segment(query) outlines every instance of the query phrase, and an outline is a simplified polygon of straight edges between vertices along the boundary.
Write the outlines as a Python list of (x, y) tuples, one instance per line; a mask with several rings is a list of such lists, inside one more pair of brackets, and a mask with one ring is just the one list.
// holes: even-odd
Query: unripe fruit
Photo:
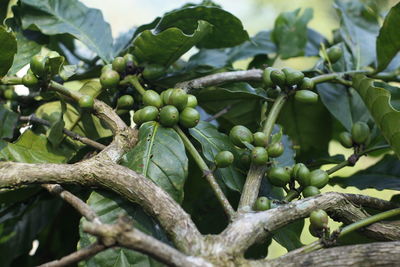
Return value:
[(277, 70), (271, 67), (269, 67), (267, 68), (263, 71), (262, 77), (265, 85), (268, 88), (274, 87), (274, 83), (271, 79), (270, 75), (273, 70)]
[(282, 88), (282, 87), (286, 85), (286, 76), (284, 72), (280, 70), (274, 70), (270, 73), (270, 77), (273, 83), (277, 85)]
[(160, 96), (161, 96), (162, 101), (164, 105), (170, 105), (171, 103), (170, 97), (174, 90), (175, 89), (172, 88), (168, 89), (162, 92)]
[(259, 211), (263, 211), (267, 210), (271, 208), (271, 201), (266, 197), (259, 197), (256, 201), (254, 205), (254, 210)]
[(159, 120), (162, 125), (167, 127), (171, 127), (178, 123), (179, 119), (179, 112), (176, 107), (171, 105), (166, 105), (168, 106), (164, 106), (160, 111), (160, 115)]
[(152, 90), (147, 90), (143, 95), (143, 103), (147, 106), (153, 106), (159, 108), (161, 108), (163, 104), (161, 98), (161, 97), (156, 91)]
[(313, 227), (317, 229), (321, 229), (326, 228), (328, 224), (329, 218), (328, 214), (323, 210), (321, 209), (313, 211), (312, 211), (310, 215), (310, 222)]
[(155, 121), (157, 118), (159, 114), (159, 112), (157, 108), (153, 106), (147, 106), (142, 109), (141, 108), (140, 118), (143, 123), (146, 122), (151, 121)]
[(250, 167), (251, 161), (251, 155), (249, 151), (244, 151), (240, 156), (240, 161), (241, 165), (247, 169)]
[(335, 46), (328, 49), (327, 50), (327, 54), (329, 61), (333, 64), (335, 63), (342, 57), (343, 53), (342, 49), (340, 47), (336, 46)]
[(195, 108), (198, 104), (197, 98), (194, 95), (188, 94), (187, 107), (190, 107)]
[(320, 194), (320, 192), (318, 188), (314, 186), (307, 186), (307, 188), (306, 186), (302, 192), (304, 198), (305, 196), (305, 198), (314, 196)]
[(36, 77), (35, 75), (28, 73), (23, 76), (22, 81), (23, 85), (29, 88), (37, 88), (38, 86), (39, 81)]
[(309, 176), (310, 184), (310, 185), (319, 188), (323, 188), (328, 183), (329, 179), (329, 177), (325, 170), (317, 169), (310, 172)]
[(108, 70), (104, 72), (103, 72), (100, 77), (100, 82), (103, 88), (109, 88), (107, 89), (116, 88), (118, 85), (120, 80), (120, 76), (117, 71), (112, 70)]
[(263, 147), (254, 147), (251, 153), (251, 162), (257, 165), (263, 165), (267, 163), (268, 161), (268, 154), (267, 150)]
[(134, 98), (130, 95), (122, 95), (117, 101), (117, 108), (120, 109), (128, 109), (132, 107), (134, 103)]
[(165, 69), (163, 66), (155, 64), (148, 64), (144, 69), (142, 73), (143, 77), (147, 80), (154, 80), (160, 78), (164, 73)]
[(352, 127), (351, 132), (353, 141), (358, 144), (362, 144), (365, 142), (366, 142), (370, 135), (370, 130), (367, 124), (363, 122), (359, 121), (360, 122), (356, 122)]
[(179, 111), (182, 111), (186, 106), (188, 101), (188, 97), (186, 92), (182, 89), (178, 88), (179, 89), (174, 89), (174, 90), (171, 94), (169, 99), (170, 103), (168, 104), (171, 104), (175, 106)]
[(285, 67), (287, 68), (283, 68), (282, 70), (285, 75), (286, 79), (286, 84), (290, 85), (291, 86), (299, 84), (303, 81), (304, 75), (302, 72), (291, 68)]
[(179, 118), (179, 124), (186, 128), (190, 128), (195, 127), (198, 123), (200, 119), (200, 115), (198, 111), (196, 109), (189, 107), (187, 107), (180, 113)]
[(92, 96), (86, 95), (82, 95), (84, 96), (80, 97), (78, 103), (81, 108), (92, 108), (94, 104), (94, 98)]
[(346, 148), (350, 148), (353, 147), (353, 142), (351, 134), (348, 132), (343, 132), (339, 134), (339, 140), (342, 146)]
[(8, 90), (7, 88), (4, 92), (4, 95), (5, 99), (11, 100), (15, 100), (18, 96), (15, 92), (14, 89), (10, 88)]
[(267, 149), (269, 156), (274, 158), (278, 157), (282, 155), (284, 151), (284, 146), (281, 142), (278, 142), (271, 144)]
[(229, 166), (233, 163), (234, 159), (234, 155), (229, 151), (221, 151), (216, 155), (214, 160), (217, 167), (220, 168), (225, 168)]
[(242, 148), (246, 146), (242, 143), (245, 142), (252, 143), (253, 141), (253, 135), (249, 129), (244, 126), (240, 125), (235, 125), (231, 130), (229, 134), (229, 136), (233, 144), (237, 146)]
[(30, 62), (30, 68), (35, 75), (39, 77), (43, 77), (45, 74), (45, 70), (46, 58), (38, 54), (38, 55), (33, 56)]
[(315, 93), (315, 92), (308, 90), (300, 90), (295, 93), (295, 99), (300, 102), (305, 103), (314, 103), (318, 102), (318, 94)]
[(310, 175), (309, 177), (310, 172), (308, 168), (302, 163), (297, 163), (294, 168), (293, 174), (294, 176), (296, 181), (302, 186), (309, 186), (310, 184)]
[(261, 132), (257, 132), (253, 134), (253, 141), (255, 146), (264, 147), (267, 145), (268, 141), (268, 137), (265, 133)]
[(314, 88), (314, 82), (311, 78), (305, 77), (302, 82), (300, 88), (302, 90), (313, 90)]
[(120, 73), (121, 73), (125, 72), (126, 68), (126, 62), (124, 58), (122, 57), (117, 57), (113, 60), (112, 65), (112, 69)]
[(309, 227), (309, 231), (311, 235), (318, 238), (322, 237), (323, 233), (324, 232), (320, 229), (315, 228), (314, 226), (310, 224)]
[(285, 168), (281, 167), (272, 167), (268, 172), (268, 179), (272, 185), (279, 186), (277, 187), (282, 187), (286, 185), (290, 180), (290, 174)]
[(126, 63), (132, 62), (133, 64), (135, 60), (133, 55), (129, 53), (126, 54), (122, 57), (124, 58)]
[(101, 73), (111, 70), (112, 70), (112, 64), (106, 64), (108, 65), (104, 65), (101, 70)]
[(135, 111), (133, 116), (133, 120), (135, 124), (139, 125), (143, 123), (141, 116), (142, 109), (141, 111), (141, 109), (136, 111)]

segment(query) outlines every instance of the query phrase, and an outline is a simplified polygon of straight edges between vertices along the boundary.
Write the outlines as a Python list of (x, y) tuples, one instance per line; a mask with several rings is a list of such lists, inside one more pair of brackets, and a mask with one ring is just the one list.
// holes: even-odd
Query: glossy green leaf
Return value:
[[(286, 166), (292, 166), (296, 163), (295, 160), (296, 153), (293, 147), (293, 144), (289, 137), (289, 136), (282, 134), (281, 138), (279, 138), (282, 143), (284, 146), (284, 151), (282, 155), (278, 157), (273, 159), (273, 160), (277, 166), (285, 167)], [(275, 125), (273, 133), (273, 137), (271, 139), (271, 143), (273, 143), (273, 141), (274, 137), (277, 132), (282, 130), (281, 126)], [(279, 133), (278, 136), (280, 135)]]
[(381, 132), (396, 154), (400, 157), (400, 126), (398, 122), (400, 121), (400, 111), (394, 108), (391, 103), (391, 92), (379, 86), (379, 84), (375, 84), (373, 79), (370, 79), (365, 76), (360, 74), (355, 76), (353, 79), (353, 87), (357, 90), (371, 114), (376, 124), (379, 128)]
[(400, 38), (398, 35), (398, 31), (400, 23), (400, 3), (399, 3), (393, 7), (392, 7), (385, 19), (383, 24), (379, 32), (376, 42), (376, 46), (378, 62), (378, 70), (384, 70), (400, 50)]
[(17, 43), (15, 35), (11, 32), (7, 31), (5, 27), (1, 26), (0, 27), (0, 52), (1, 50), (0, 57), (0, 77), (1, 77), (7, 74), (13, 63), (14, 56), (17, 52)]
[(300, 9), (296, 9), (295, 11), (291, 12), (285, 12), (281, 13), (275, 21), (274, 29), (271, 34), (272, 39), (278, 48), (278, 52), (283, 60), (292, 57), (302, 56), (305, 55), (305, 50), (307, 42), (307, 26), (308, 22), (312, 19), (313, 15), (313, 10), (309, 8), (306, 8), (303, 13), (300, 13)]
[(226, 150), (232, 152), (235, 158), (234, 162), (231, 166), (224, 168), (220, 168), (216, 170), (216, 174), (218, 178), (222, 179), (226, 186), (233, 190), (240, 192), (242, 189), (245, 179), (244, 174), (240, 172), (238, 168), (239, 162), (239, 154), (237, 150), (232, 143), (227, 135), (219, 132), (215, 126), (208, 122), (200, 121), (196, 127), (189, 129), (190, 134), (199, 142), (202, 148), (202, 153), (206, 159), (210, 162), (214, 162), (214, 158), (218, 152)]
[(210, 31), (211, 27), (207, 22), (199, 21), (198, 26), (193, 32), (186, 34), (180, 29), (175, 27), (166, 29), (162, 32), (156, 33), (150, 30), (146, 30), (139, 34), (133, 43), (133, 49), (130, 51), (135, 55), (139, 62), (155, 63), (167, 66), (173, 63), (203, 38)]
[(249, 39), (247, 32), (243, 28), (241, 21), (236, 17), (230, 13), (216, 6), (190, 5), (188, 6), (174, 10), (165, 14), (161, 19), (155, 29), (155, 33), (159, 33), (169, 28), (175, 27), (181, 29), (184, 34), (192, 34), (198, 26), (199, 21), (204, 21), (212, 25), (212, 31), (197, 44), (198, 47), (207, 48), (218, 48), (229, 47), (240, 44)]
[(301, 219), (289, 224), (282, 228), (281, 228), (274, 233), (273, 238), (274, 240), (287, 249), (287, 251), (291, 251), (295, 249), (299, 248), (303, 246), (302, 241), (301, 243), (300, 238), (304, 225), (304, 219)]
[(102, 13), (98, 9), (89, 8), (76, 0), (63, 1), (41, 0), (22, 0), (20, 9), (19, 9), (23, 28), (26, 29), (35, 26), (43, 33), (47, 35), (54, 35), (66, 33), (74, 36), (105, 61), (111, 61), (113, 40), (111, 33), (110, 25), (104, 21)]
[(400, 163), (399, 159), (392, 155), (386, 155), (384, 158), (374, 165), (364, 170), (358, 172), (348, 177), (335, 177), (330, 180), (330, 184), (336, 184), (342, 187), (347, 187), (352, 186), (362, 190), (362, 189), (373, 188), (379, 190), (389, 189), (394, 190), (400, 190)]
[(177, 133), (171, 128), (165, 128), (155, 121), (144, 123), (140, 128), (139, 135), (139, 143), (130, 151), (125, 155), (122, 164), (127, 167), (142, 174), (152, 180), (172, 196), (177, 202), (182, 202), (184, 194), (183, 189), (188, 173), (188, 161), (183, 143)]
[(13, 136), (13, 132), (18, 121), (18, 114), (10, 110), (5, 106), (4, 105), (0, 105), (0, 140), (6, 138), (12, 138)]
[(48, 135), (48, 139), (51, 144), (55, 147), (56, 147), (63, 141), (64, 137), (64, 135), (63, 130), (65, 126), (65, 122), (63, 120), (63, 116), (66, 111), (67, 107), (65, 102), (61, 101), (61, 112), (59, 116), (55, 122), (53, 122), (49, 130)]
[[(87, 201), (87, 204), (95, 211), (102, 223), (109, 224), (116, 223), (119, 216), (127, 216), (132, 221), (133, 227), (164, 242), (168, 243), (168, 240), (165, 234), (155, 220), (150, 217), (137, 205), (131, 203), (112, 193), (101, 191), (93, 191)], [(116, 248), (107, 250), (97, 254), (89, 259), (80, 263), (79, 266), (95, 267), (106, 266), (142, 266), (146, 267), (159, 266), (164, 266), (150, 257), (142, 254), (133, 250), (118, 247)], [(97, 241), (96, 237), (90, 235), (84, 232), (80, 229), (80, 240), (78, 244), (78, 248), (84, 248)], [(81, 229), (82, 225), (86, 220), (82, 218), (80, 227)]]

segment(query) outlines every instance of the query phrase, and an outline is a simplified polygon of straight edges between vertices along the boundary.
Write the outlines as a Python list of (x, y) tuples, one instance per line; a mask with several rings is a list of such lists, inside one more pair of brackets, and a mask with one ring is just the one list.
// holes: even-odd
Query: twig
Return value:
[[(88, 138), (80, 135), (65, 128), (63, 128), (63, 133), (68, 136), (75, 140), (79, 141), (94, 148), (99, 150), (103, 150), (106, 146), (102, 144)], [(31, 123), (37, 123), (50, 127), (51, 125), (52, 124), (48, 121), (37, 117), (33, 114), (29, 116), (21, 116), (20, 115), (19, 120)]]
[(96, 243), (94, 243), (89, 246), (72, 253), (58, 260), (53, 261), (37, 266), (40, 267), (56, 267), (69, 266), (73, 264), (89, 258), (104, 250), (108, 248), (102, 244)]
[(214, 120), (227, 113), (232, 107), (232, 105), (228, 105), (228, 106), (224, 108), (218, 112), (203, 121), (209, 122)]

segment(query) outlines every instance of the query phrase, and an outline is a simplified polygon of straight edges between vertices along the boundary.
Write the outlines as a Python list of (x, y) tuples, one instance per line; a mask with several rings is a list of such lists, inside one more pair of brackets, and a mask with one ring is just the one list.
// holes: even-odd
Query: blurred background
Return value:
[[(339, 23), (338, 18), (334, 9), (332, 0), (239, 0), (235, 1), (229, 0), (215, 0), (213, 1), (239, 18), (251, 36), (255, 35), (258, 31), (272, 29), (274, 24), (275, 19), (281, 12), (288, 11), (293, 11), (293, 9), (311, 7), (314, 11), (314, 16), (309, 26), (323, 35), (330, 40), (332, 39), (332, 30), (338, 27)], [(202, 1), (170, 0), (114, 0), (110, 1), (98, 0), (80, 0), (87, 6), (100, 9), (103, 13), (106, 20), (110, 23), (114, 38), (133, 27), (148, 23), (158, 16), (162, 16), (164, 13), (181, 6), (189, 2), (198, 3)], [(396, 191), (386, 190), (382, 191), (372, 190), (360, 190), (353, 188), (345, 190), (337, 186), (333, 187), (326, 186), (322, 192), (331, 191), (366, 194), (384, 199), (389, 200)], [(355, 167), (347, 167), (334, 174), (347, 176), (357, 171), (365, 168), (377, 162), (380, 158), (362, 157)], [(276, 64), (281, 67), (282, 65), (296, 67), (300, 69), (311, 67), (314, 63), (313, 59), (298, 58), (287, 61), (278, 61)], [(268, 258), (273, 258), (285, 254), (287, 250), (274, 241), (269, 248)], [(344, 148), (334, 141), (330, 145), (330, 155), (343, 153), (346, 157), (350, 155), (352, 151)], [(305, 245), (315, 240), (308, 232), (308, 227), (309, 223), (307, 219), (302, 233), (301, 240)], [(399, 2), (399, 0), (365, 0), (368, 1), (373, 1), (380, 5), (384, 5), (389, 7)], [(332, 221), (330, 224), (332, 230), (336, 229), (341, 225)], [(326, 170), (332, 166), (326, 165)]]

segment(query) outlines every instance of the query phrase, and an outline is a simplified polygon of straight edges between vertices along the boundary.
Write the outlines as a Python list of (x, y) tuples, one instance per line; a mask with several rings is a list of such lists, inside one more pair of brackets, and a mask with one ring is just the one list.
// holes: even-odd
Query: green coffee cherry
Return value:
[(268, 137), (265, 133), (261, 132), (257, 132), (253, 134), (253, 141), (255, 146), (264, 147), (267, 145), (268, 141)]
[(249, 129), (244, 126), (240, 125), (235, 125), (231, 130), (229, 134), (229, 136), (233, 144), (237, 146), (242, 148), (246, 146), (242, 143), (245, 142), (252, 143), (254, 139), (253, 140), (253, 135)]
[(178, 109), (174, 106), (170, 105), (168, 105), (161, 108), (160, 113), (159, 120), (162, 125), (166, 127), (171, 127), (178, 123), (179, 119), (179, 113)]
[(9, 88), (7, 89), (3, 92), (4, 94), (5, 99), (12, 100), (18, 99), (17, 98), (18, 96), (14, 90), (15, 89)]
[(295, 100), (296, 100), (303, 103), (314, 103), (318, 102), (318, 94), (315, 93), (315, 92), (308, 90), (298, 90), (300, 91), (296, 91), (295, 96)]
[(311, 78), (305, 77), (302, 82), (300, 86), (300, 89), (303, 90), (313, 90), (314, 88), (314, 82)]
[(80, 97), (78, 103), (81, 108), (92, 108), (94, 104), (94, 98), (92, 96), (86, 95), (82, 95), (84, 96)]
[(318, 188), (322, 188), (327, 185), (327, 184), (329, 180), (329, 176), (326, 172), (326, 171), (320, 169), (316, 169), (309, 173), (309, 177), (310, 185)]
[(47, 55), (48, 58), (52, 58), (61, 57), (61, 56), (58, 52), (54, 51), (50, 51)]
[(132, 108), (132, 107), (134, 103), (134, 98), (130, 95), (124, 95), (119, 98), (118, 97), (117, 104), (117, 108), (120, 109), (127, 109)]
[(148, 64), (144, 69), (142, 73), (143, 77), (147, 80), (155, 80), (159, 78), (164, 74), (165, 70), (164, 66), (156, 64)]
[(187, 103), (187, 107), (190, 107), (195, 108), (198, 104), (197, 98), (193, 95), (189, 94), (186, 95), (188, 96)]
[(195, 127), (198, 123), (200, 119), (200, 115), (198, 111), (195, 109), (190, 107), (186, 107), (180, 114), (179, 117), (179, 121), (180, 125), (186, 128), (191, 128)]
[(181, 111), (187, 106), (188, 98), (187, 94), (183, 89), (177, 88), (179, 89), (174, 89), (169, 98), (170, 104), (174, 105), (179, 111)]
[(283, 68), (282, 70), (285, 75), (286, 79), (286, 84), (290, 85), (291, 86), (301, 84), (302, 80), (303, 82), (304, 75), (302, 72), (291, 68), (285, 67), (287, 68)]
[(216, 166), (219, 168), (225, 168), (229, 166), (233, 163), (234, 159), (234, 155), (229, 151), (220, 151), (215, 157), (214, 161)]
[(353, 147), (353, 140), (351, 134), (348, 132), (343, 132), (339, 134), (339, 140), (342, 146), (346, 148), (350, 148)]
[(33, 56), (30, 62), (30, 68), (35, 75), (39, 77), (43, 77), (45, 74), (46, 68), (45, 70), (46, 58), (38, 54), (34, 56)]
[(312, 211), (310, 215), (310, 224), (313, 225), (314, 228), (319, 229), (327, 228), (329, 217), (327, 213), (324, 210), (320, 209), (318, 210)]
[(129, 53), (126, 54), (122, 57), (124, 58), (126, 63), (131, 62), (133, 62), (134, 64), (135, 60), (135, 59), (133, 55)]
[(258, 197), (254, 205), (254, 210), (258, 211), (262, 211), (269, 210), (271, 207), (271, 201), (266, 197)]
[(342, 57), (343, 53), (342, 49), (340, 47), (336, 46), (335, 46), (328, 49), (327, 50), (327, 54), (329, 61), (333, 64), (335, 63)]
[(118, 85), (120, 80), (120, 76), (117, 71), (112, 70), (108, 70), (104, 72), (103, 72), (100, 77), (100, 82), (103, 88), (109, 88), (107, 89), (116, 88)]
[(133, 120), (135, 124), (139, 125), (143, 123), (141, 116), (142, 109), (141, 111), (141, 109), (136, 111), (135, 111), (133, 116)]
[(140, 118), (143, 123), (146, 122), (151, 121), (155, 121), (157, 118), (159, 114), (159, 110), (156, 107), (152, 106), (147, 106), (142, 109), (141, 108)]
[(320, 192), (318, 188), (314, 186), (307, 186), (307, 188), (306, 186), (302, 192), (303, 197), (305, 198), (314, 196), (320, 194)]
[(276, 186), (281, 187), (285, 186), (290, 180), (290, 174), (287, 169), (286, 169), (283, 167), (272, 167), (268, 172), (267, 177), (271, 184)]
[(267, 163), (268, 161), (268, 154), (267, 150), (263, 147), (254, 147), (251, 153), (251, 162), (257, 165), (263, 165)]
[(23, 76), (22, 81), (23, 85), (31, 89), (34, 89), (38, 87), (39, 85), (39, 81), (36, 77), (36, 76), (28, 72), (28, 73)]
[(286, 85), (286, 76), (284, 72), (280, 70), (274, 70), (270, 72), (270, 77), (273, 83), (277, 85), (282, 88), (283, 87)]
[(278, 157), (282, 155), (284, 151), (284, 145), (280, 142), (276, 142), (272, 144), (267, 148), (267, 149), (269, 156), (274, 158)]
[(124, 58), (122, 57), (117, 57), (113, 60), (112, 65), (112, 69), (120, 73), (121, 73), (125, 72), (126, 68), (126, 62)]
[(174, 90), (175, 89), (171, 88), (169, 89), (168, 89), (162, 92), (161, 95), (160, 94), (163, 104), (164, 105), (171, 105), (170, 97)]
[(310, 172), (308, 168), (302, 163), (297, 163), (294, 168), (293, 171), (293, 176), (294, 176), (296, 181), (302, 186), (309, 186), (310, 184), (310, 175), (309, 177)]
[(156, 91), (152, 90), (147, 90), (143, 95), (143, 103), (147, 106), (153, 106), (159, 108), (161, 108), (163, 104), (161, 98), (161, 97)]
[(364, 122), (358, 121), (360, 122), (357, 122), (352, 126), (351, 133), (353, 141), (357, 144), (361, 144), (365, 143), (368, 139), (370, 135), (370, 130), (367, 124)]
[(248, 151), (244, 151), (240, 156), (240, 162), (243, 167), (247, 169), (250, 167), (251, 163), (251, 153)]
[(323, 233), (323, 230), (315, 228), (314, 226), (310, 224), (309, 227), (309, 231), (311, 235), (318, 238), (322, 237)]
[(113, 70), (112, 65), (113, 64), (107, 64), (103, 66), (101, 70), (101, 73), (111, 70)]
[(263, 72), (262, 76), (265, 86), (268, 88), (274, 87), (274, 83), (271, 79), (271, 75), (270, 77), (272, 71), (277, 69), (270, 67), (266, 68)]

